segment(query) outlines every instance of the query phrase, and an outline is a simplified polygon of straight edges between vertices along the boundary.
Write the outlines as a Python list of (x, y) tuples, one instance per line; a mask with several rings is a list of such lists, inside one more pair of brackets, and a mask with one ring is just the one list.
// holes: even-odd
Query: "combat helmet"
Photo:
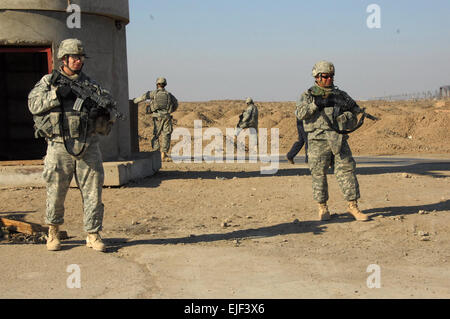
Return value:
[(252, 98), (248, 97), (246, 100), (246, 104), (250, 104), (253, 103), (253, 102)]
[(315, 77), (321, 73), (335, 74), (335, 68), (333, 64), (333, 63), (324, 60), (317, 62), (313, 67), (312, 72), (312, 76)]
[(84, 47), (81, 41), (77, 39), (73, 38), (74, 39), (66, 39), (62, 41), (61, 42), (59, 46), (57, 57), (59, 60), (63, 58), (66, 55), (72, 54), (77, 55), (81, 55), (86, 56), (85, 52)]
[(156, 84), (161, 84), (165, 86), (166, 84), (167, 86), (167, 82), (165, 78), (163, 77), (159, 77), (156, 82)]

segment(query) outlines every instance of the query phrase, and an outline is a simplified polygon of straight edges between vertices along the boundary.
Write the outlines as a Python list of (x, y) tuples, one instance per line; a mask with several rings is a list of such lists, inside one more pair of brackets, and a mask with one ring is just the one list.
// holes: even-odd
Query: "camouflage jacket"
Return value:
[[(304, 128), (308, 135), (308, 139), (313, 140), (328, 140), (332, 149), (334, 154), (339, 153), (343, 139), (348, 139), (347, 135), (337, 133), (329, 124), (331, 123), (334, 128), (341, 130), (353, 128), (357, 123), (357, 114), (363, 112), (352, 98), (345, 92), (336, 87), (328, 88), (322, 88), (315, 85), (300, 96), (296, 103), (296, 108), (295, 113), (297, 118), (304, 121)], [(345, 103), (331, 107), (325, 107), (321, 113), (314, 101), (314, 96), (329, 96), (335, 95), (340, 97)], [(328, 121), (323, 117), (327, 117)]]
[(238, 127), (243, 128), (243, 129), (252, 127), (253, 128), (258, 129), (258, 109), (256, 105), (252, 103), (250, 104), (249, 104), (246, 110), (241, 114), (239, 124), (238, 122)]
[[(37, 123), (41, 120), (45, 132), (41, 132), (40, 137), (45, 137), (50, 140), (58, 142), (63, 142), (63, 138), (60, 129), (61, 112), (64, 108), (64, 119), (62, 127), (66, 136), (73, 140), (82, 141), (87, 137), (90, 143), (99, 139), (94, 132), (96, 124), (94, 120), (88, 120), (83, 124), (83, 119), (87, 119), (88, 113), (83, 111), (79, 112), (72, 109), (75, 101), (74, 97), (62, 100), (56, 95), (57, 87), (51, 84), (50, 81), (52, 74), (48, 74), (43, 76), (30, 92), (28, 96), (28, 107), (35, 120), (35, 128)], [(86, 80), (98, 87), (98, 90), (105, 94), (109, 94), (108, 91), (102, 88), (83, 73), (79, 75), (70, 77), (61, 71), (61, 74), (73, 80), (85, 81)], [(84, 136), (83, 132), (87, 132), (87, 136)], [(83, 125), (87, 126), (85, 131)]]

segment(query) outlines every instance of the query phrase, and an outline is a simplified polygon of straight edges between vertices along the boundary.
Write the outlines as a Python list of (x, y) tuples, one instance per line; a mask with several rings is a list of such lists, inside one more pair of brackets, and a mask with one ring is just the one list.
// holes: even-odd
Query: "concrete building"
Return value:
[(66, 38), (77, 38), (83, 41), (88, 58), (83, 71), (112, 93), (118, 104), (120, 112), (126, 115), (127, 121), (117, 121), (110, 135), (101, 138), (101, 150), (105, 161), (130, 160), (137, 149), (137, 111), (130, 106), (128, 92), (128, 80), (126, 34), (126, 26), (129, 22), (129, 5), (127, 0), (0, 0), (0, 161), (31, 160), (41, 159), (45, 155), (46, 145), (44, 139), (34, 139), (33, 120), (27, 106), (27, 96), (37, 81), (44, 75), (60, 65), (57, 56), (59, 43)]

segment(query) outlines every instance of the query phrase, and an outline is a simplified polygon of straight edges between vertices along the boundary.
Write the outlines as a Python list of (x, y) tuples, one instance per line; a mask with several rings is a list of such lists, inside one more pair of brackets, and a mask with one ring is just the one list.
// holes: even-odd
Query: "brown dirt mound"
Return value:
[(203, 126), (209, 126), (214, 123), (216, 122), (204, 114), (200, 112), (191, 112), (184, 116), (180, 119), (177, 121), (177, 125), (183, 127), (191, 128), (194, 127), (194, 121), (197, 120), (201, 120)]
[[(450, 154), (450, 100), (389, 101), (360, 101), (359, 105), (366, 108), (367, 112), (380, 118), (376, 123), (366, 118), (363, 127), (351, 134), (349, 140), (353, 153), (357, 155), (385, 155), (408, 154)], [(235, 127), (238, 120), (238, 116), (246, 107), (244, 101), (234, 100), (225, 100), (221, 101), (195, 102), (181, 102), (178, 111), (173, 114), (175, 121), (175, 127), (193, 128), (194, 120), (202, 120), (204, 127), (217, 127), (225, 133), (225, 129)], [(294, 113), (295, 107), (295, 102), (255, 102), (259, 110), (259, 128), (266, 128), (279, 128), (280, 140), (280, 154), (288, 151), (297, 138), (296, 121)], [(148, 140), (152, 134), (152, 124), (150, 119), (143, 113), (144, 107), (140, 107), (139, 130), (142, 151), (147, 148)]]

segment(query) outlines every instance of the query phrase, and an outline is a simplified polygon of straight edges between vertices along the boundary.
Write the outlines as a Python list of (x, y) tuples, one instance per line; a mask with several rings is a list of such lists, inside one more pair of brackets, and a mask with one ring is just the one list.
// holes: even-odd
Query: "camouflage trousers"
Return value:
[(84, 230), (89, 233), (93, 233), (101, 230), (102, 226), (104, 210), (104, 206), (101, 198), (104, 179), (104, 172), (102, 162), (102, 157), (99, 146), (97, 141), (88, 145), (85, 151), (79, 159), (72, 156), (67, 152), (63, 143), (49, 141), (44, 162), (44, 166), (43, 177), (47, 184), (47, 207), (45, 220), (46, 224), (55, 225), (62, 225), (64, 222), (64, 203), (72, 178), (74, 177), (82, 196), (84, 216)]
[[(170, 147), (171, 137), (172, 131), (173, 133), (172, 118), (170, 117), (153, 117), (153, 137), (151, 141), (152, 150), (156, 150), (160, 149), (162, 153), (163, 152), (168, 152)], [(161, 139), (161, 146), (160, 143), (160, 137)]]
[[(308, 140), (308, 161), (310, 168), (312, 179), (313, 197), (317, 202), (322, 203), (328, 201), (329, 196), (328, 194), (327, 171), (331, 163), (333, 153), (327, 140)], [(360, 197), (359, 186), (355, 171), (356, 165), (347, 141), (343, 139), (340, 153), (334, 156), (334, 172), (340, 188), (344, 196), (345, 200), (349, 201), (356, 200)]]

